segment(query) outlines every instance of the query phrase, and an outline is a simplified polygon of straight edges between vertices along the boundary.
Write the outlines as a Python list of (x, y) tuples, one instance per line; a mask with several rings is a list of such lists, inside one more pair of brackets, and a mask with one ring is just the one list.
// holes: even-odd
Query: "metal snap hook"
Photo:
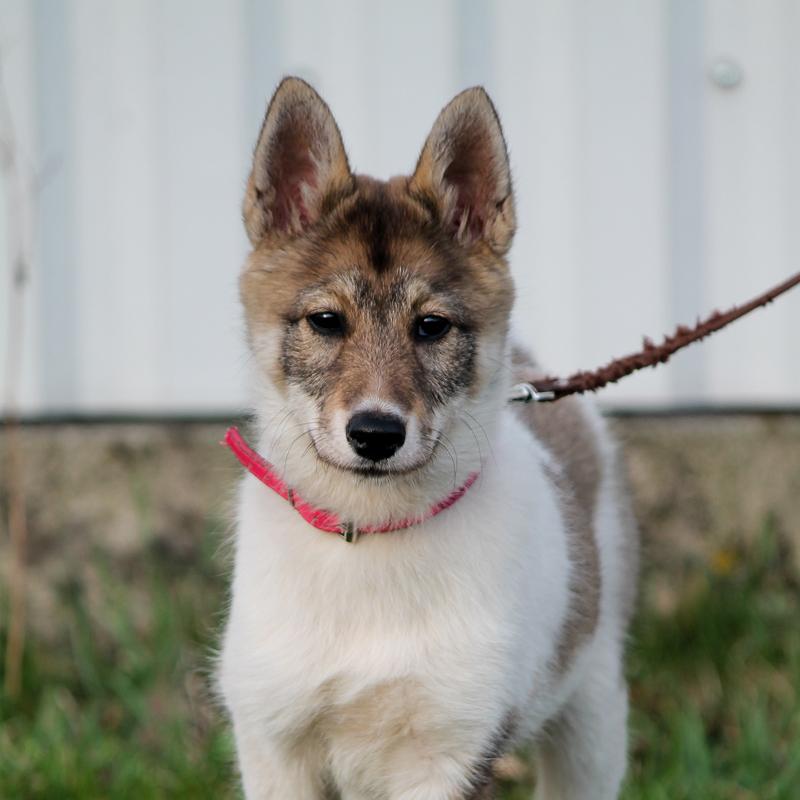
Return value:
[(555, 400), (555, 393), (552, 391), (539, 392), (531, 383), (523, 382), (513, 386), (509, 398), (509, 402), (520, 402), (524, 403), (535, 402), (545, 402)]

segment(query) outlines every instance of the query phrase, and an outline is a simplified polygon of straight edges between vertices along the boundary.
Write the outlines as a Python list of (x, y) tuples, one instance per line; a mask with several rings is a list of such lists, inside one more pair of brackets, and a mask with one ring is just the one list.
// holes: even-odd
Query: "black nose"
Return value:
[(405, 425), (403, 421), (393, 416), (371, 412), (358, 412), (349, 421), (346, 428), (346, 436), (352, 448), (358, 455), (375, 462), (381, 461), (390, 457), (401, 448), (405, 440)]

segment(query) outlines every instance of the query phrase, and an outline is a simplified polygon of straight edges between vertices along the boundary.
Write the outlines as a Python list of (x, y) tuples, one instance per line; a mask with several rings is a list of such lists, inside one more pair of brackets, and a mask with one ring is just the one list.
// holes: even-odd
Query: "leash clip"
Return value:
[(345, 542), (355, 544), (359, 537), (359, 531), (352, 521), (340, 525), (339, 535), (343, 538)]
[(510, 402), (519, 402), (523, 403), (538, 402), (545, 402), (555, 400), (555, 393), (552, 391), (539, 392), (531, 383), (524, 382), (512, 386), (510, 398), (508, 398)]

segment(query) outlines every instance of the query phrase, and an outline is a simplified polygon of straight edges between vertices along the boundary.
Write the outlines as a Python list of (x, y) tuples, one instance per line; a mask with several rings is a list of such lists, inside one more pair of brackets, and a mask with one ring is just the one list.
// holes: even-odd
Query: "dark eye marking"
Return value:
[(344, 318), (338, 313), (330, 311), (323, 311), (308, 315), (307, 319), (310, 326), (317, 333), (328, 336), (335, 335), (342, 335), (345, 330)]
[(432, 342), (442, 338), (451, 329), (451, 324), (449, 320), (444, 317), (436, 315), (428, 315), (417, 320), (415, 324), (414, 336), (417, 341), (424, 342)]

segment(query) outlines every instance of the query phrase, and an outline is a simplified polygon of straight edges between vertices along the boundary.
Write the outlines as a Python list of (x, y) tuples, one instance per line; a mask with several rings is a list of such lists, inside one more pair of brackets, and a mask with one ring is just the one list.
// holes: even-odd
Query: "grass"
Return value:
[(768, 521), (749, 552), (720, 552), (710, 566), (694, 569), (680, 577), (679, 600), (667, 613), (655, 611), (645, 583), (644, 606), (636, 625), (630, 664), (633, 706), (633, 755), (626, 800), (676, 800), (704, 798), (711, 800), (795, 800), (800, 786), (800, 588), (785, 544)]
[(99, 557), (94, 601), (78, 582), (59, 587), (64, 644), (56, 648), (32, 640), (25, 654), (23, 697), (13, 704), (0, 696), (0, 798), (138, 798), (236, 798), (232, 768), (232, 745), (227, 731), (213, 708), (207, 687), (211, 652), (224, 596), (223, 568), (212, 558), (210, 537), (196, 564), (181, 564), (155, 556), (127, 566), (122, 575)]
[[(179, 560), (154, 552), (121, 567), (97, 557), (91, 587), (76, 580), (59, 588), (59, 645), (34, 639), (27, 646), (22, 697), (15, 704), (0, 696), (0, 798), (77, 798), (236, 798), (230, 735), (209, 697), (207, 674), (225, 592), (224, 569), (216, 551), (217, 539), (210, 532), (194, 558)], [(624, 800), (795, 800), (800, 786), (800, 590), (782, 541), (768, 522), (752, 548), (719, 552), (710, 564), (682, 562), (666, 576), (672, 590), (665, 599), (663, 565), (651, 562), (644, 580), (642, 603), (632, 639), (629, 670), (632, 696), (631, 763)], [(501, 788), (502, 800), (531, 800), (532, 776)]]

